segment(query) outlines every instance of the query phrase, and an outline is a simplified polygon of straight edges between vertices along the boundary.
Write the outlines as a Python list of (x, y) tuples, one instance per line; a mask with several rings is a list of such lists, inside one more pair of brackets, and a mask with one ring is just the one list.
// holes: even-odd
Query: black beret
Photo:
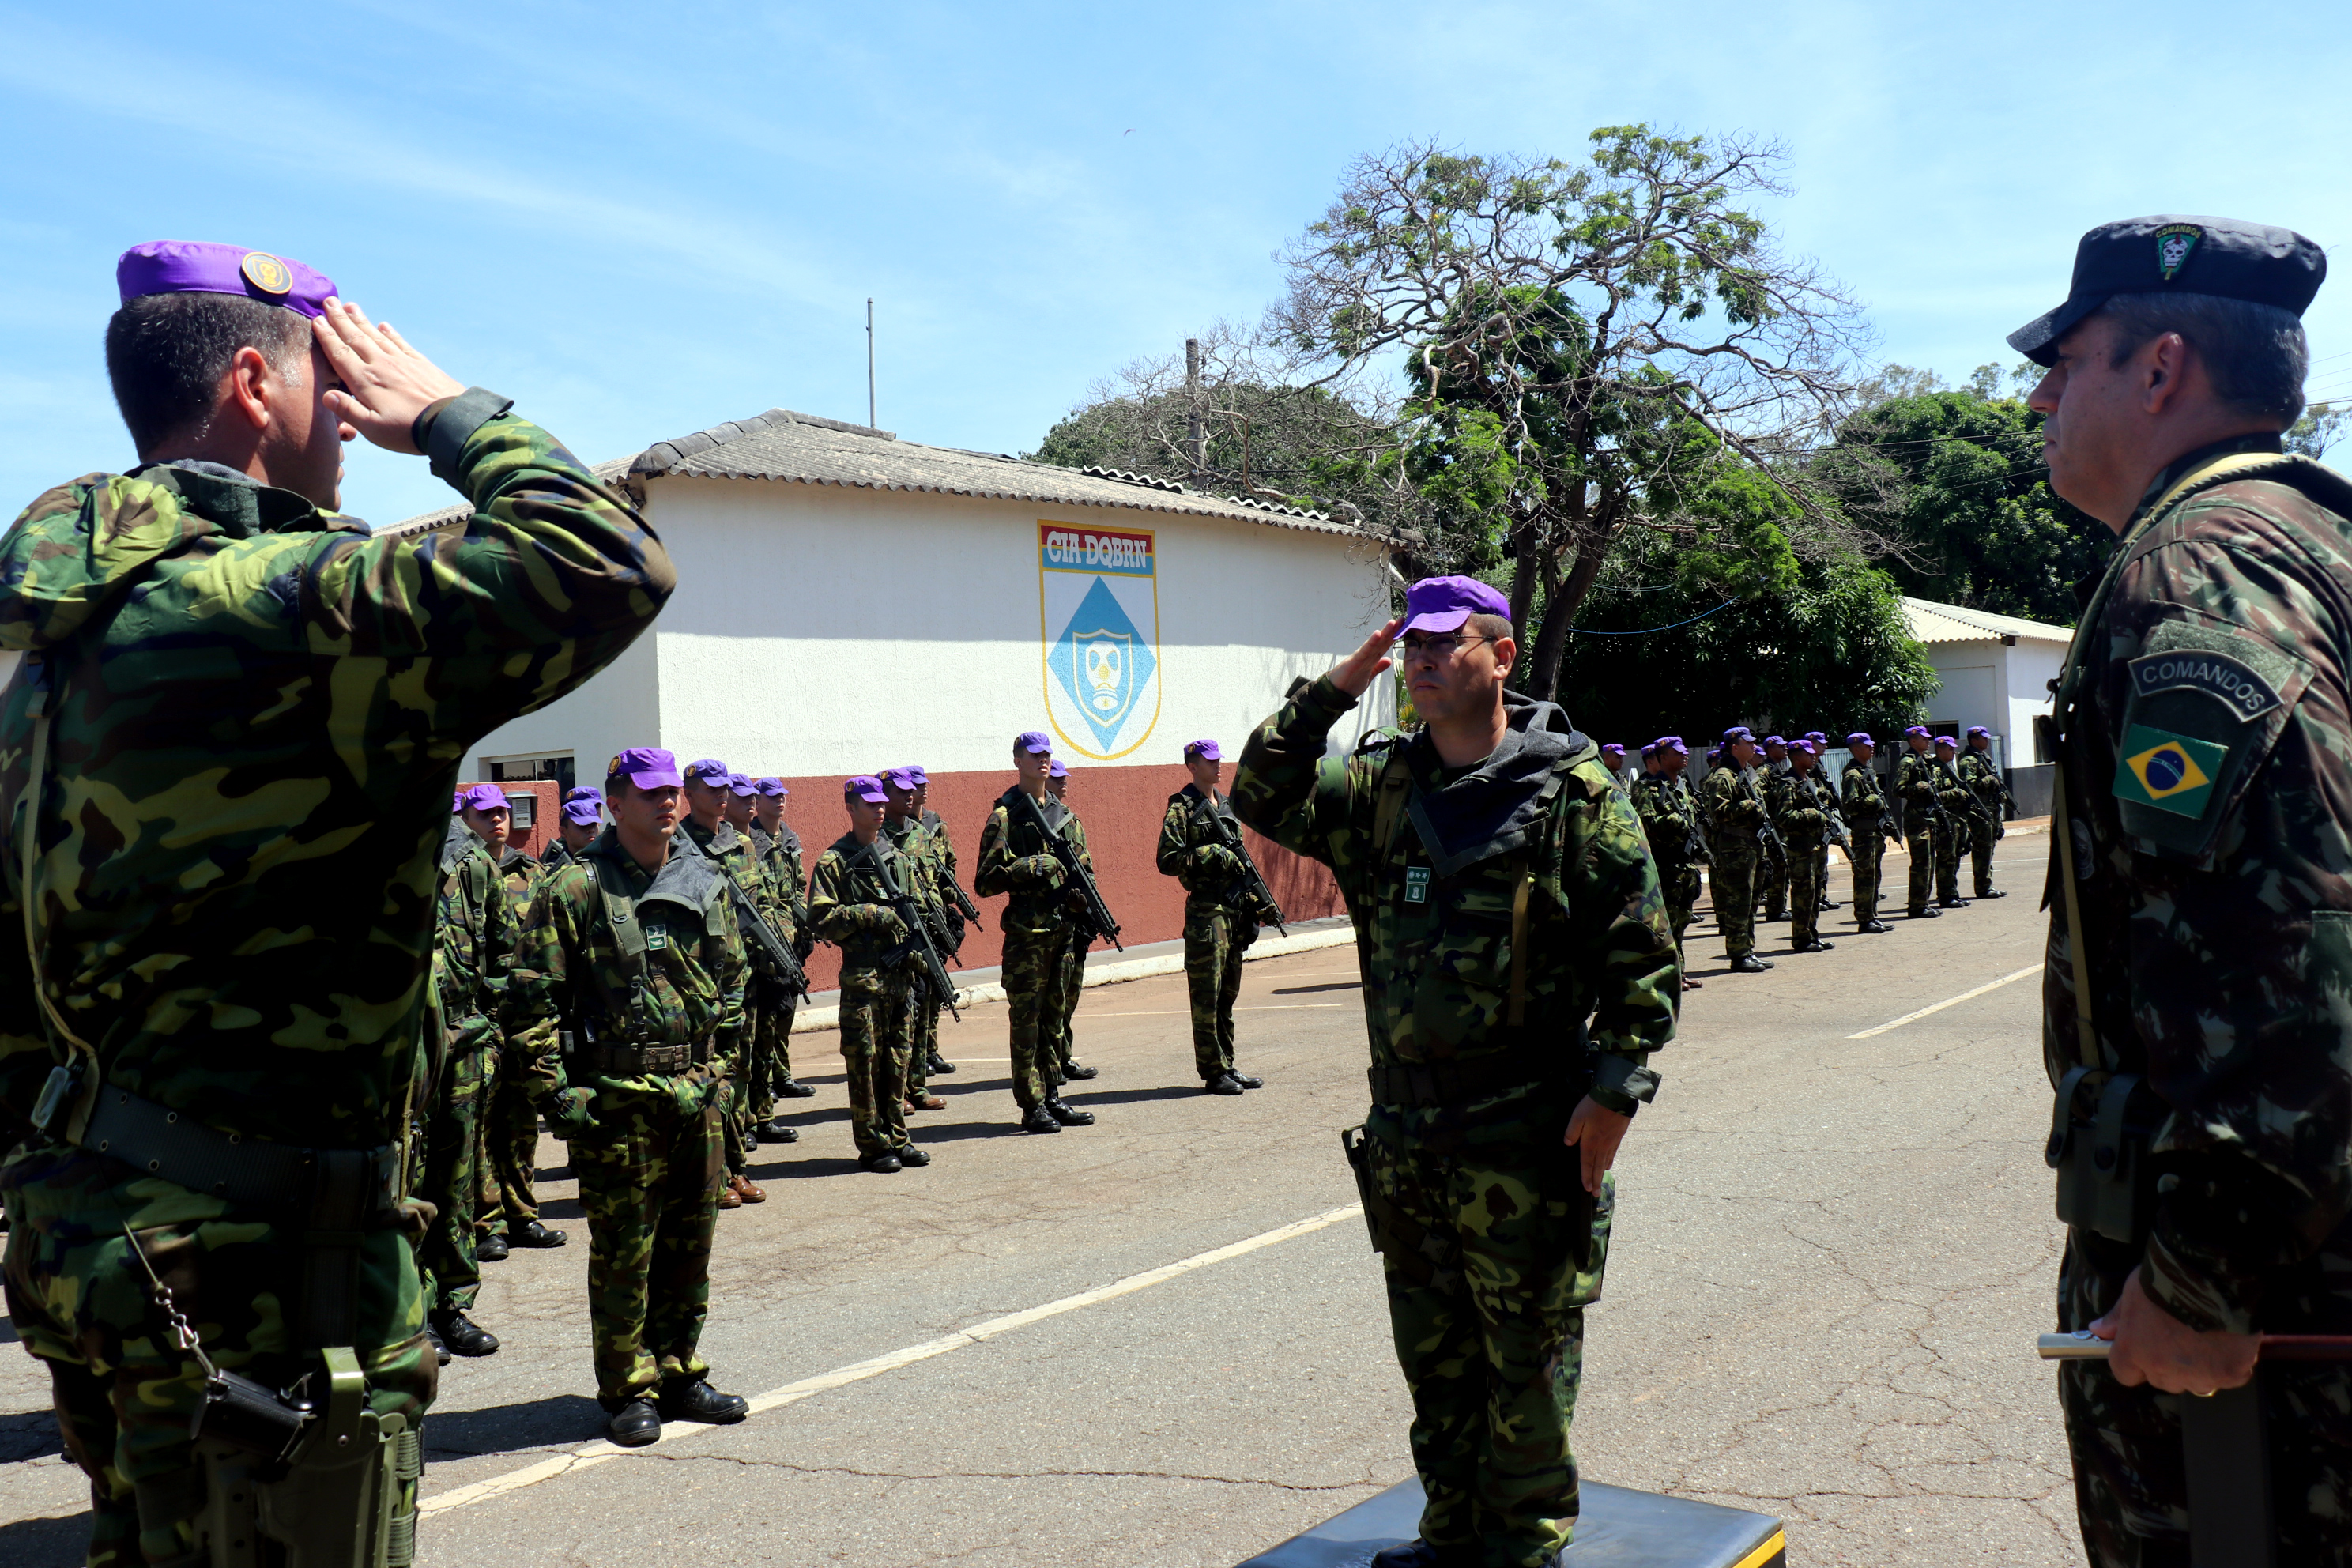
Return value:
[(2056, 343), (2074, 326), (2116, 294), (2172, 291), (2223, 297), (2277, 307), (2300, 318), (2315, 296), (2327, 270), (2325, 252), (2314, 241), (2288, 229), (2214, 217), (2158, 216), (2113, 222), (2088, 232), (2079, 243), (2069, 295), (2063, 304), (2009, 335), (2008, 343), (2039, 364), (2053, 363)]

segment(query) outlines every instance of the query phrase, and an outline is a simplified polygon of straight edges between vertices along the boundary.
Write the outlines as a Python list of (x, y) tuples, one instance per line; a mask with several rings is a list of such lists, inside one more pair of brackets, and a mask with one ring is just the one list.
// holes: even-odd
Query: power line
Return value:
[(1706, 618), (1730, 605), (1745, 602), (1738, 599), (1726, 601), (1698, 615), (1673, 623), (1653, 627), (1624, 631), (1610, 631), (1592, 628), (1571, 627), (1569, 635), (1594, 635), (1625, 637), (1646, 635), (1688, 625)]

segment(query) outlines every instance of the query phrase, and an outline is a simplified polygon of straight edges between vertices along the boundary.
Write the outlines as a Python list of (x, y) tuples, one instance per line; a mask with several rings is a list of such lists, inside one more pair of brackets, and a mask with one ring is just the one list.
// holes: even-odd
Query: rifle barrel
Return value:
[[(2352, 1335), (2265, 1334), (2259, 1336), (2258, 1358), (2266, 1361), (2352, 1361)], [(2084, 1331), (2040, 1334), (2036, 1352), (2042, 1360), (2106, 1360), (2113, 1344)]]

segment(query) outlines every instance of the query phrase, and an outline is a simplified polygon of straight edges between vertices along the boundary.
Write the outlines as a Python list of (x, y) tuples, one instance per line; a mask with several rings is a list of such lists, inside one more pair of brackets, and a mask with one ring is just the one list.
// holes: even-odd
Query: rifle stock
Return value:
[(892, 965), (912, 955), (919, 958), (921, 978), (959, 1024), (961, 1020), (954, 984), (943, 963), (934, 939), (929, 916), (899, 883), (878, 851), (879, 839), (862, 847), (860, 853), (872, 868), (893, 910), (908, 928), (908, 935), (886, 960)]
[(762, 917), (733, 874), (681, 826), (672, 843), (682, 843), (707, 859), (711, 859), (726, 882), (740, 924), (751, 937), (757, 948), (765, 955), (778, 980), (794, 995), (804, 998), (810, 994), (805, 972), (780, 937)]
[(1116, 950), (1124, 951), (1119, 937), (1120, 926), (1111, 915), (1095, 882), (1069, 841), (1049, 825), (1035, 800), (1024, 790), (1013, 791), (1016, 808), (1024, 813), (1024, 818), (1038, 830), (1050, 854), (1063, 866), (1068, 889), (1079, 894), (1092, 930), (1089, 939), (1097, 934), (1112, 942)]
[[(1281, 908), (1249, 853), (1235, 824), (1210, 802), (1205, 809), (1223, 846), (1237, 857), (1244, 869), (1234, 885), (1257, 901), (1269, 917), (1266, 922), (1275, 924), (1280, 933), (1286, 937), (1286, 927)], [(1226, 900), (1230, 902), (1232, 891), (1229, 888)]]

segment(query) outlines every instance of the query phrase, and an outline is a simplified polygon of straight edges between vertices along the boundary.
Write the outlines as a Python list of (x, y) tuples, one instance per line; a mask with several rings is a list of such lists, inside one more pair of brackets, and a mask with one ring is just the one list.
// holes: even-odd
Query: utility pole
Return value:
[(1205, 482), (1205, 439), (1203, 427), (1202, 356), (1199, 339), (1188, 338), (1186, 344), (1186, 385), (1189, 409), (1188, 441), (1193, 482), (1198, 484)]
[(876, 415), (874, 325), (873, 298), (869, 297), (866, 301), (866, 330), (868, 354), (869, 427), (878, 428)]

